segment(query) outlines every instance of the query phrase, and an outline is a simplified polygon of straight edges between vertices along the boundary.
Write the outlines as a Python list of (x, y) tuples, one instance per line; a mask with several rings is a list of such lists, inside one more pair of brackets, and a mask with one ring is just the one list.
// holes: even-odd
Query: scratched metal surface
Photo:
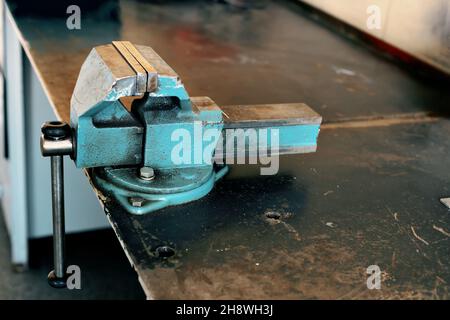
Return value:
[[(450, 120), (442, 120), (435, 122), (400, 125), (378, 128), (338, 129), (323, 130), (320, 137), (319, 151), (315, 154), (294, 156), (281, 159), (281, 173), (275, 177), (260, 177), (256, 167), (234, 167), (230, 176), (217, 184), (209, 196), (199, 201), (179, 207), (173, 207), (145, 216), (130, 216), (110, 201), (106, 204), (111, 219), (117, 226), (119, 236), (128, 248), (148, 296), (159, 299), (249, 298), (268, 299), (334, 299), (338, 298), (361, 299), (383, 298), (390, 299), (449, 299), (450, 277), (450, 211), (439, 202), (439, 197), (450, 194), (450, 173), (448, 167)], [(366, 267), (377, 264), (382, 270), (381, 290), (368, 290), (366, 286)], [(159, 246), (168, 246), (175, 249), (175, 255), (169, 258), (158, 258), (156, 252)], [(267, 218), (266, 213), (280, 216), (279, 220)]]
[[(190, 204), (166, 209), (147, 216), (130, 216), (107, 197), (103, 198), (109, 217), (127, 253), (133, 262), (148, 296), (156, 298), (449, 298), (450, 266), (449, 238), (450, 212), (438, 202), (440, 197), (450, 195), (448, 165), (450, 121), (443, 119), (417, 118), (409, 124), (384, 126), (382, 121), (372, 128), (370, 121), (360, 128), (328, 128), (321, 132), (318, 152), (314, 154), (284, 157), (280, 165), (280, 175), (273, 177), (261, 177), (256, 166), (237, 166), (206, 198)], [(266, 2), (266, 8), (247, 11), (233, 10), (221, 4), (199, 1), (173, 1), (157, 4), (138, 1), (117, 2), (120, 9), (117, 21), (95, 19), (96, 12), (86, 11), (81, 31), (67, 31), (64, 18), (30, 17), (25, 13), (15, 16), (50, 98), (62, 119), (68, 120), (69, 101), (80, 65), (91, 47), (119, 38), (154, 47), (181, 76), (192, 95), (209, 95), (219, 104), (245, 104), (291, 102), (306, 102), (330, 121), (368, 116), (439, 110), (449, 101), (446, 92), (413, 76), (355, 43), (351, 42), (311, 21), (298, 6), (286, 1)], [(366, 267), (378, 264), (383, 272), (382, 290), (372, 291), (366, 289)], [(158, 257), (156, 253), (161, 246), (173, 247), (175, 254), (168, 258)]]
[[(45, 7), (40, 1), (40, 6), (28, 4), (16, 5), (24, 1), (7, 1), (14, 12), (16, 20), (58, 113), (64, 120), (68, 120), (70, 99), (81, 64), (92, 47), (119, 39), (128, 40), (136, 44), (150, 45), (179, 73), (191, 96), (210, 96), (218, 105), (305, 102), (323, 115), (325, 122), (359, 116), (374, 116), (407, 112), (438, 111), (445, 107), (450, 97), (450, 92), (442, 88), (439, 95), (431, 82), (415, 77), (366, 48), (312, 21), (308, 13), (294, 1), (260, 1), (259, 7), (248, 10), (237, 10), (215, 1), (110, 1), (97, 8), (85, 0), (80, 5), (82, 13), (81, 30), (67, 30), (64, 2), (72, 4), (78, 1), (64, 1), (58, 5), (51, 1)], [(37, 17), (36, 12), (41, 6), (41, 12)]]

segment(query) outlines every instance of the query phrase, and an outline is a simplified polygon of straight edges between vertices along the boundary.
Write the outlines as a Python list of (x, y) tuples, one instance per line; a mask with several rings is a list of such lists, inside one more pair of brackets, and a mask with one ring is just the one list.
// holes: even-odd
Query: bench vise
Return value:
[(47, 122), (42, 126), (41, 147), (43, 156), (51, 156), (55, 263), (55, 271), (49, 275), (50, 285), (60, 287), (64, 273), (61, 269), (63, 265), (64, 206), (62, 157), (69, 154), (78, 168), (88, 168), (94, 185), (104, 194), (113, 198), (131, 214), (145, 214), (173, 205), (177, 205), (196, 200), (208, 194), (217, 180), (226, 174), (229, 163), (253, 163), (258, 157), (311, 152), (315, 151), (321, 120), (320, 116), (304, 104), (292, 104), (218, 107), (210, 98), (189, 96), (178, 75), (150, 47), (134, 45), (127, 41), (117, 41), (92, 49), (82, 66), (71, 100), (70, 113), (70, 125), (59, 121)]

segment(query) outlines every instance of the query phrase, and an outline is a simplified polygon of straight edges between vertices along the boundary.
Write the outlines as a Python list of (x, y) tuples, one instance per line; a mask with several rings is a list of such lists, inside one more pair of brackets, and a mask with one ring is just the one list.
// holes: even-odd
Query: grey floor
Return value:
[(75, 264), (81, 267), (81, 290), (53, 289), (46, 283), (46, 276), (52, 265), (52, 245), (51, 238), (40, 239), (30, 241), (30, 266), (27, 271), (19, 272), (15, 271), (11, 263), (10, 257), (9, 240), (3, 216), (0, 211), (0, 299), (145, 299), (145, 296), (138, 282), (137, 275), (131, 267), (122, 250), (112, 230), (105, 230), (72, 235), (68, 235), (66, 243), (68, 254), (68, 264)]

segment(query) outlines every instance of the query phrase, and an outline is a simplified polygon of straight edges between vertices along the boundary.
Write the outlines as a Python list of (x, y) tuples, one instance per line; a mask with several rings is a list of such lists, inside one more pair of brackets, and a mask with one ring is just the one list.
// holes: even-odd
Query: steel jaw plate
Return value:
[[(256, 156), (266, 147), (260, 144), (252, 144), (246, 136), (252, 129), (257, 136), (262, 133), (268, 135), (267, 143), (276, 138), (278, 147), (272, 155), (315, 152), (321, 117), (304, 104), (292, 104), (245, 106), (227, 106), (220, 108), (208, 97), (189, 97), (177, 74), (149, 47), (135, 46), (128, 42), (112, 42), (114, 44), (93, 48), (83, 65), (71, 101), (71, 125), (75, 132), (76, 148), (74, 159), (77, 167), (92, 168), (93, 184), (103, 192), (112, 196), (131, 214), (145, 214), (173, 205), (178, 205), (199, 199), (209, 193), (217, 180), (223, 177), (228, 171), (227, 160), (232, 159), (239, 162), (241, 158)], [(193, 161), (174, 162), (172, 155), (180, 140), (174, 139), (174, 132), (182, 133), (192, 138), (187, 142), (188, 158)], [(138, 171), (142, 166), (153, 168), (155, 174), (153, 179), (142, 179)], [(203, 133), (214, 129), (218, 139), (204, 138)], [(141, 96), (128, 105), (121, 99), (129, 96)], [(243, 136), (244, 143), (235, 143), (235, 139)], [(201, 149), (201, 159), (196, 158), (197, 149)], [(227, 135), (230, 129), (235, 135)], [(235, 146), (230, 152), (229, 145)]]

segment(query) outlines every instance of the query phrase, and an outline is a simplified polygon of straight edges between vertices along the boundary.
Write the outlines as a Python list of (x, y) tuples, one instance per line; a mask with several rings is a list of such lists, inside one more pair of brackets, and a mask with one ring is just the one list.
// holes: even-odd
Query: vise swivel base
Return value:
[(41, 148), (43, 156), (52, 156), (52, 182), (55, 271), (49, 275), (50, 284), (56, 287), (64, 286), (63, 281), (64, 252), (63, 248), (64, 232), (64, 206), (62, 156), (70, 155), (78, 168), (90, 168), (93, 183), (101, 192), (114, 198), (131, 214), (145, 214), (173, 205), (178, 205), (199, 199), (209, 193), (217, 180), (227, 173), (227, 163), (244, 163), (246, 159), (261, 158), (261, 154), (274, 156), (315, 151), (321, 117), (304, 104), (292, 104), (218, 107), (209, 97), (190, 97), (178, 76), (150, 47), (134, 45), (125, 40), (93, 48), (83, 64), (71, 99), (70, 114), (70, 125), (59, 122), (47, 122), (42, 126)]

